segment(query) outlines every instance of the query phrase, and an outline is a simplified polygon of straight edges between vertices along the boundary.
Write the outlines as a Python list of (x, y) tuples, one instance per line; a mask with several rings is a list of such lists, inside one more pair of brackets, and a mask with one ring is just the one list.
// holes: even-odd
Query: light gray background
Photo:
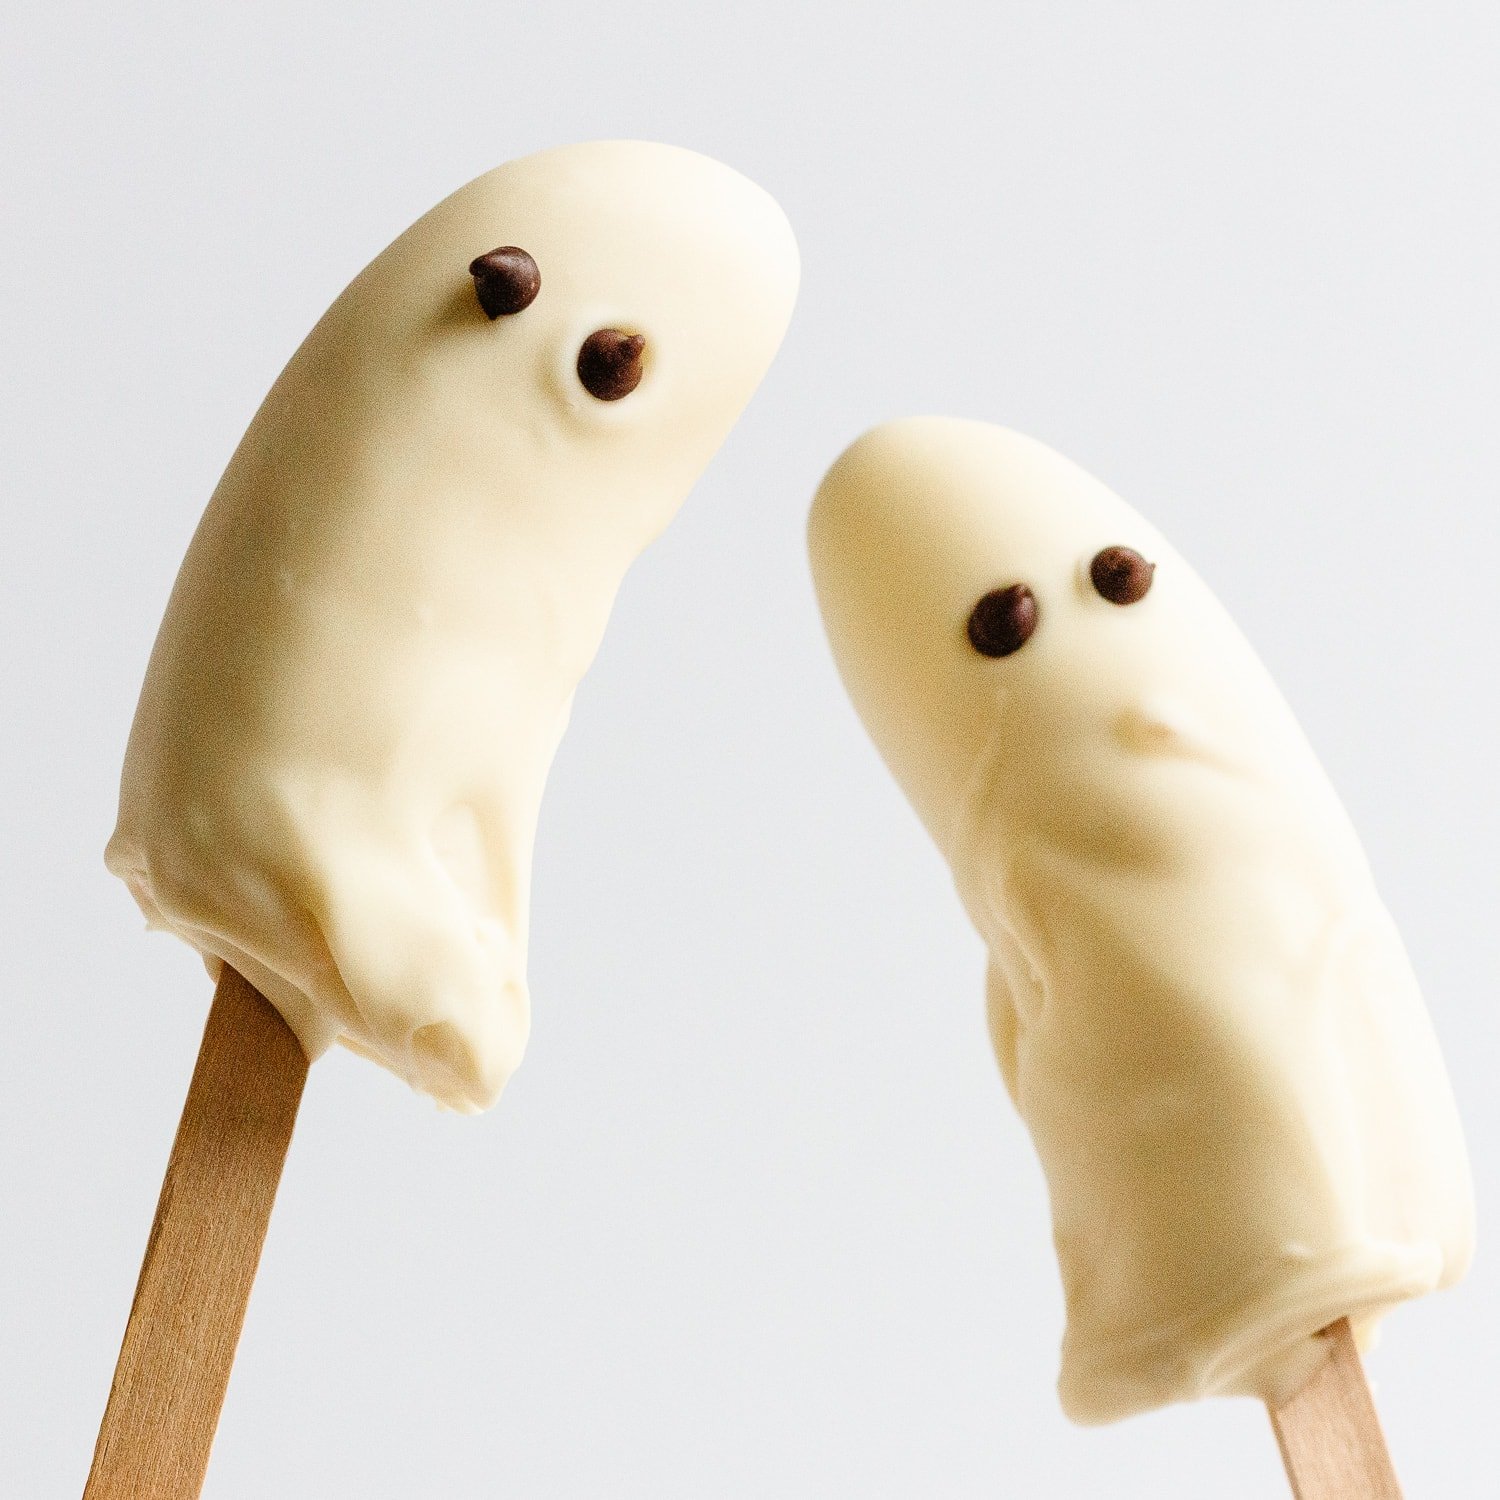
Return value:
[[(375, 251), (442, 195), (500, 160), (562, 141), (620, 134), (671, 140), (722, 157), (776, 193), (802, 238), (805, 289), (784, 357), (677, 525), (631, 575), (552, 778), (538, 850), (531, 1055), (498, 1109), (479, 1120), (444, 1117), (371, 1065), (337, 1054), (314, 1069), (209, 1476), (213, 1497), (1251, 1497), (1285, 1493), (1263, 1412), (1245, 1400), (1179, 1408), (1097, 1432), (1068, 1427), (1052, 1395), (1061, 1310), (1039, 1172), (986, 1053), (979, 953), (938, 860), (872, 754), (838, 688), (816, 623), (800, 538), (805, 505), (826, 463), (865, 425), (913, 409), (993, 418), (1044, 437), (1114, 483), (1194, 557), (1272, 664), (1352, 809), (1425, 983), (1470, 1132), (1483, 1209), (1497, 1189), (1497, 874), (1497, 265), (1500, 27), (1492, 4), (1106, 3), (812, 7), (770, 0), (717, 14), (689, 3), (21, 6), (5, 22), (0, 337), (3, 350), (3, 1046), (0, 1068), (0, 1494), (63, 1498), (79, 1493), (208, 997), (196, 960), (142, 925), (99, 861), (136, 688), (174, 570), (203, 503), (267, 385), (326, 304)], [(1372, 1371), (1411, 1496), (1492, 1496), (1500, 1275), (1485, 1248), (1465, 1287), (1394, 1315)]]

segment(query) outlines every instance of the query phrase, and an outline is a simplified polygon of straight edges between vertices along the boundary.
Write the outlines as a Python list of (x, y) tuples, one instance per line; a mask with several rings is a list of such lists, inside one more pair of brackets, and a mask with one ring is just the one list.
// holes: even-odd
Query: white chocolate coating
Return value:
[[(125, 759), (118, 826), (105, 854), (150, 920), (241, 971), (278, 1007), (312, 1057), (337, 1039), (459, 1111), (488, 1107), (520, 1060), (529, 1027), (526, 957), (531, 849), (543, 786), (579, 680), (593, 660), (623, 572), (672, 517), (758, 385), (783, 336), (796, 292), (797, 254), (787, 220), (765, 192), (724, 166), (676, 147), (618, 141), (565, 147), (506, 164), (460, 189), (402, 234), (342, 293), (276, 381), (217, 487), (182, 566), (152, 657)], [(582, 388), (575, 367), (580, 344), (601, 327), (646, 337), (645, 378), (624, 400), (601, 402)], [(540, 293), (527, 309), (492, 322), (480, 311), (468, 263), (501, 244), (528, 250), (541, 271)]]
[[(1097, 481), (1039, 443), (986, 424), (924, 417), (889, 424), (860, 439), (832, 468), (813, 506), (809, 543), (820, 604), (841, 675), (877, 746), (951, 864), (961, 897), (989, 949), (988, 1018), (1002, 1072), (1045, 1168), (1067, 1312), (1059, 1395), (1074, 1420), (1101, 1423), (1175, 1400), (1235, 1391), (1273, 1398), (1296, 1388), (1319, 1356), (1311, 1334), (1347, 1314), (1363, 1339), (1388, 1307), (1459, 1279), (1473, 1250), (1472, 1190), (1460, 1127), (1435, 1039), (1396, 930), (1377, 896), (1357, 837), (1284, 700), (1226, 612), (1162, 537)], [(965, 623), (981, 595), (1022, 582), (1034, 591), (1040, 612), (1033, 636), (1013, 655), (988, 659), (969, 645)], [(1091, 558), (1119, 544), (1158, 564), (1149, 593), (1123, 607), (1100, 598), (1088, 577)]]

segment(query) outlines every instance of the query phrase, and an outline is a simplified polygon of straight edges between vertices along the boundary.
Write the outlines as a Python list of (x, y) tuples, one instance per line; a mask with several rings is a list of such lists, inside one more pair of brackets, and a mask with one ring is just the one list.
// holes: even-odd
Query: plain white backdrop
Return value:
[[(1062, 1314), (1039, 1172), (986, 1051), (980, 957), (940, 863), (863, 738), (821, 643), (802, 551), (804, 508), (826, 464), (864, 426), (910, 410), (988, 417), (1039, 435), (1092, 468), (1164, 528), (1222, 594), (1282, 682), (1351, 808), (1424, 982), (1471, 1137), (1484, 1232), (1500, 1174), (1497, 689), (1500, 685), (1500, 170), (1500, 19), (1491, 3), (1220, 3), (695, 4), (17, 4), (2, 21), (0, 327), (4, 496), (0, 1124), (0, 1495), (46, 1500), (80, 1491), (209, 993), (196, 959), (142, 923), (101, 862), (126, 730), (163, 601), (202, 504), (277, 369), (351, 274), (438, 197), (506, 157), (600, 135), (660, 138), (717, 155), (766, 185), (788, 210), (804, 249), (804, 295), (781, 361), (676, 526), (631, 575), (555, 770), (541, 827), (533, 939), (533, 1047), (500, 1107), (479, 1120), (445, 1117), (374, 1067), (340, 1053), (315, 1067), (229, 1394), (207, 1493), (218, 1500), (647, 1500), (1283, 1495), (1265, 1414), (1247, 1400), (1178, 1408), (1096, 1432), (1068, 1427), (1052, 1394)], [(1486, 1242), (1465, 1286), (1393, 1315), (1371, 1370), (1410, 1497), (1493, 1496), (1500, 1274)]]

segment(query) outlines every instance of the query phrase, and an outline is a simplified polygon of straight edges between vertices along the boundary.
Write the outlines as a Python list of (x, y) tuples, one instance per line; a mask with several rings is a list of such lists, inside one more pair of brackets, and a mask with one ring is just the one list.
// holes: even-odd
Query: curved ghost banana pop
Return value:
[(160, 630), (126, 754), (118, 825), (106, 855), (150, 919), (197, 946), (220, 976), (96, 1448), (87, 1500), (197, 1497), (309, 1059), (341, 1040), (457, 1110), (490, 1105), (521, 1057), (529, 1024), (525, 961), (531, 846), (543, 784), (578, 682), (593, 658), (623, 572), (673, 515), (759, 383), (782, 338), (795, 294), (798, 257), (787, 221), (766, 193), (717, 162), (665, 145), (607, 143), (567, 147), (508, 164), (462, 188), (401, 235), (338, 298), (275, 383), (218, 486), (188, 552)]
[(1175, 1400), (1235, 1391), (1283, 1401), (1324, 1357), (1318, 1331), (1347, 1316), (1362, 1339), (1391, 1305), (1458, 1280), (1472, 1254), (1472, 1192), (1456, 1110), (1417, 986), (1348, 820), (1280, 694), (1224, 610), (1165, 540), (1102, 485), (1039, 443), (982, 423), (914, 418), (874, 430), (844, 454), (822, 484), (809, 521), (812, 564), (824, 621), (845, 684), (878, 748), (950, 863), (962, 901), (989, 948), (988, 1009), (996, 1054), (1046, 1173), (1067, 1311), (1059, 1395), (1074, 1420), (1099, 1423)]
[(788, 223), (769, 195), (723, 165), (676, 147), (623, 142), (562, 147), (500, 167), (456, 192), (395, 240), (340, 296), (277, 380), (218, 486), (183, 564), (150, 665), (126, 756), (118, 826), (106, 855), (150, 919), (240, 972), (278, 1008), (312, 1058), (337, 1039), (460, 1111), (489, 1106), (519, 1061), (527, 1036), (526, 940), (531, 848), (542, 788), (578, 682), (593, 658), (624, 570), (671, 518), (758, 385), (782, 338), (796, 291), (797, 255)]

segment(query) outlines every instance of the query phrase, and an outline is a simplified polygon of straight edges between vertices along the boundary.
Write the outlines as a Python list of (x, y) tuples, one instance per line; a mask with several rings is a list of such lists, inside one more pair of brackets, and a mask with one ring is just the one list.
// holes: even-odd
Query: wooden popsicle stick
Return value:
[(198, 1500), (249, 1296), (308, 1070), (308, 1059), (282, 1017), (247, 981), (226, 965), (218, 984), (170, 1157), (83, 1500)]
[(1329, 1356), (1307, 1384), (1287, 1400), (1268, 1409), (1295, 1500), (1403, 1500), (1348, 1318), (1332, 1323), (1320, 1336), (1329, 1341)]

